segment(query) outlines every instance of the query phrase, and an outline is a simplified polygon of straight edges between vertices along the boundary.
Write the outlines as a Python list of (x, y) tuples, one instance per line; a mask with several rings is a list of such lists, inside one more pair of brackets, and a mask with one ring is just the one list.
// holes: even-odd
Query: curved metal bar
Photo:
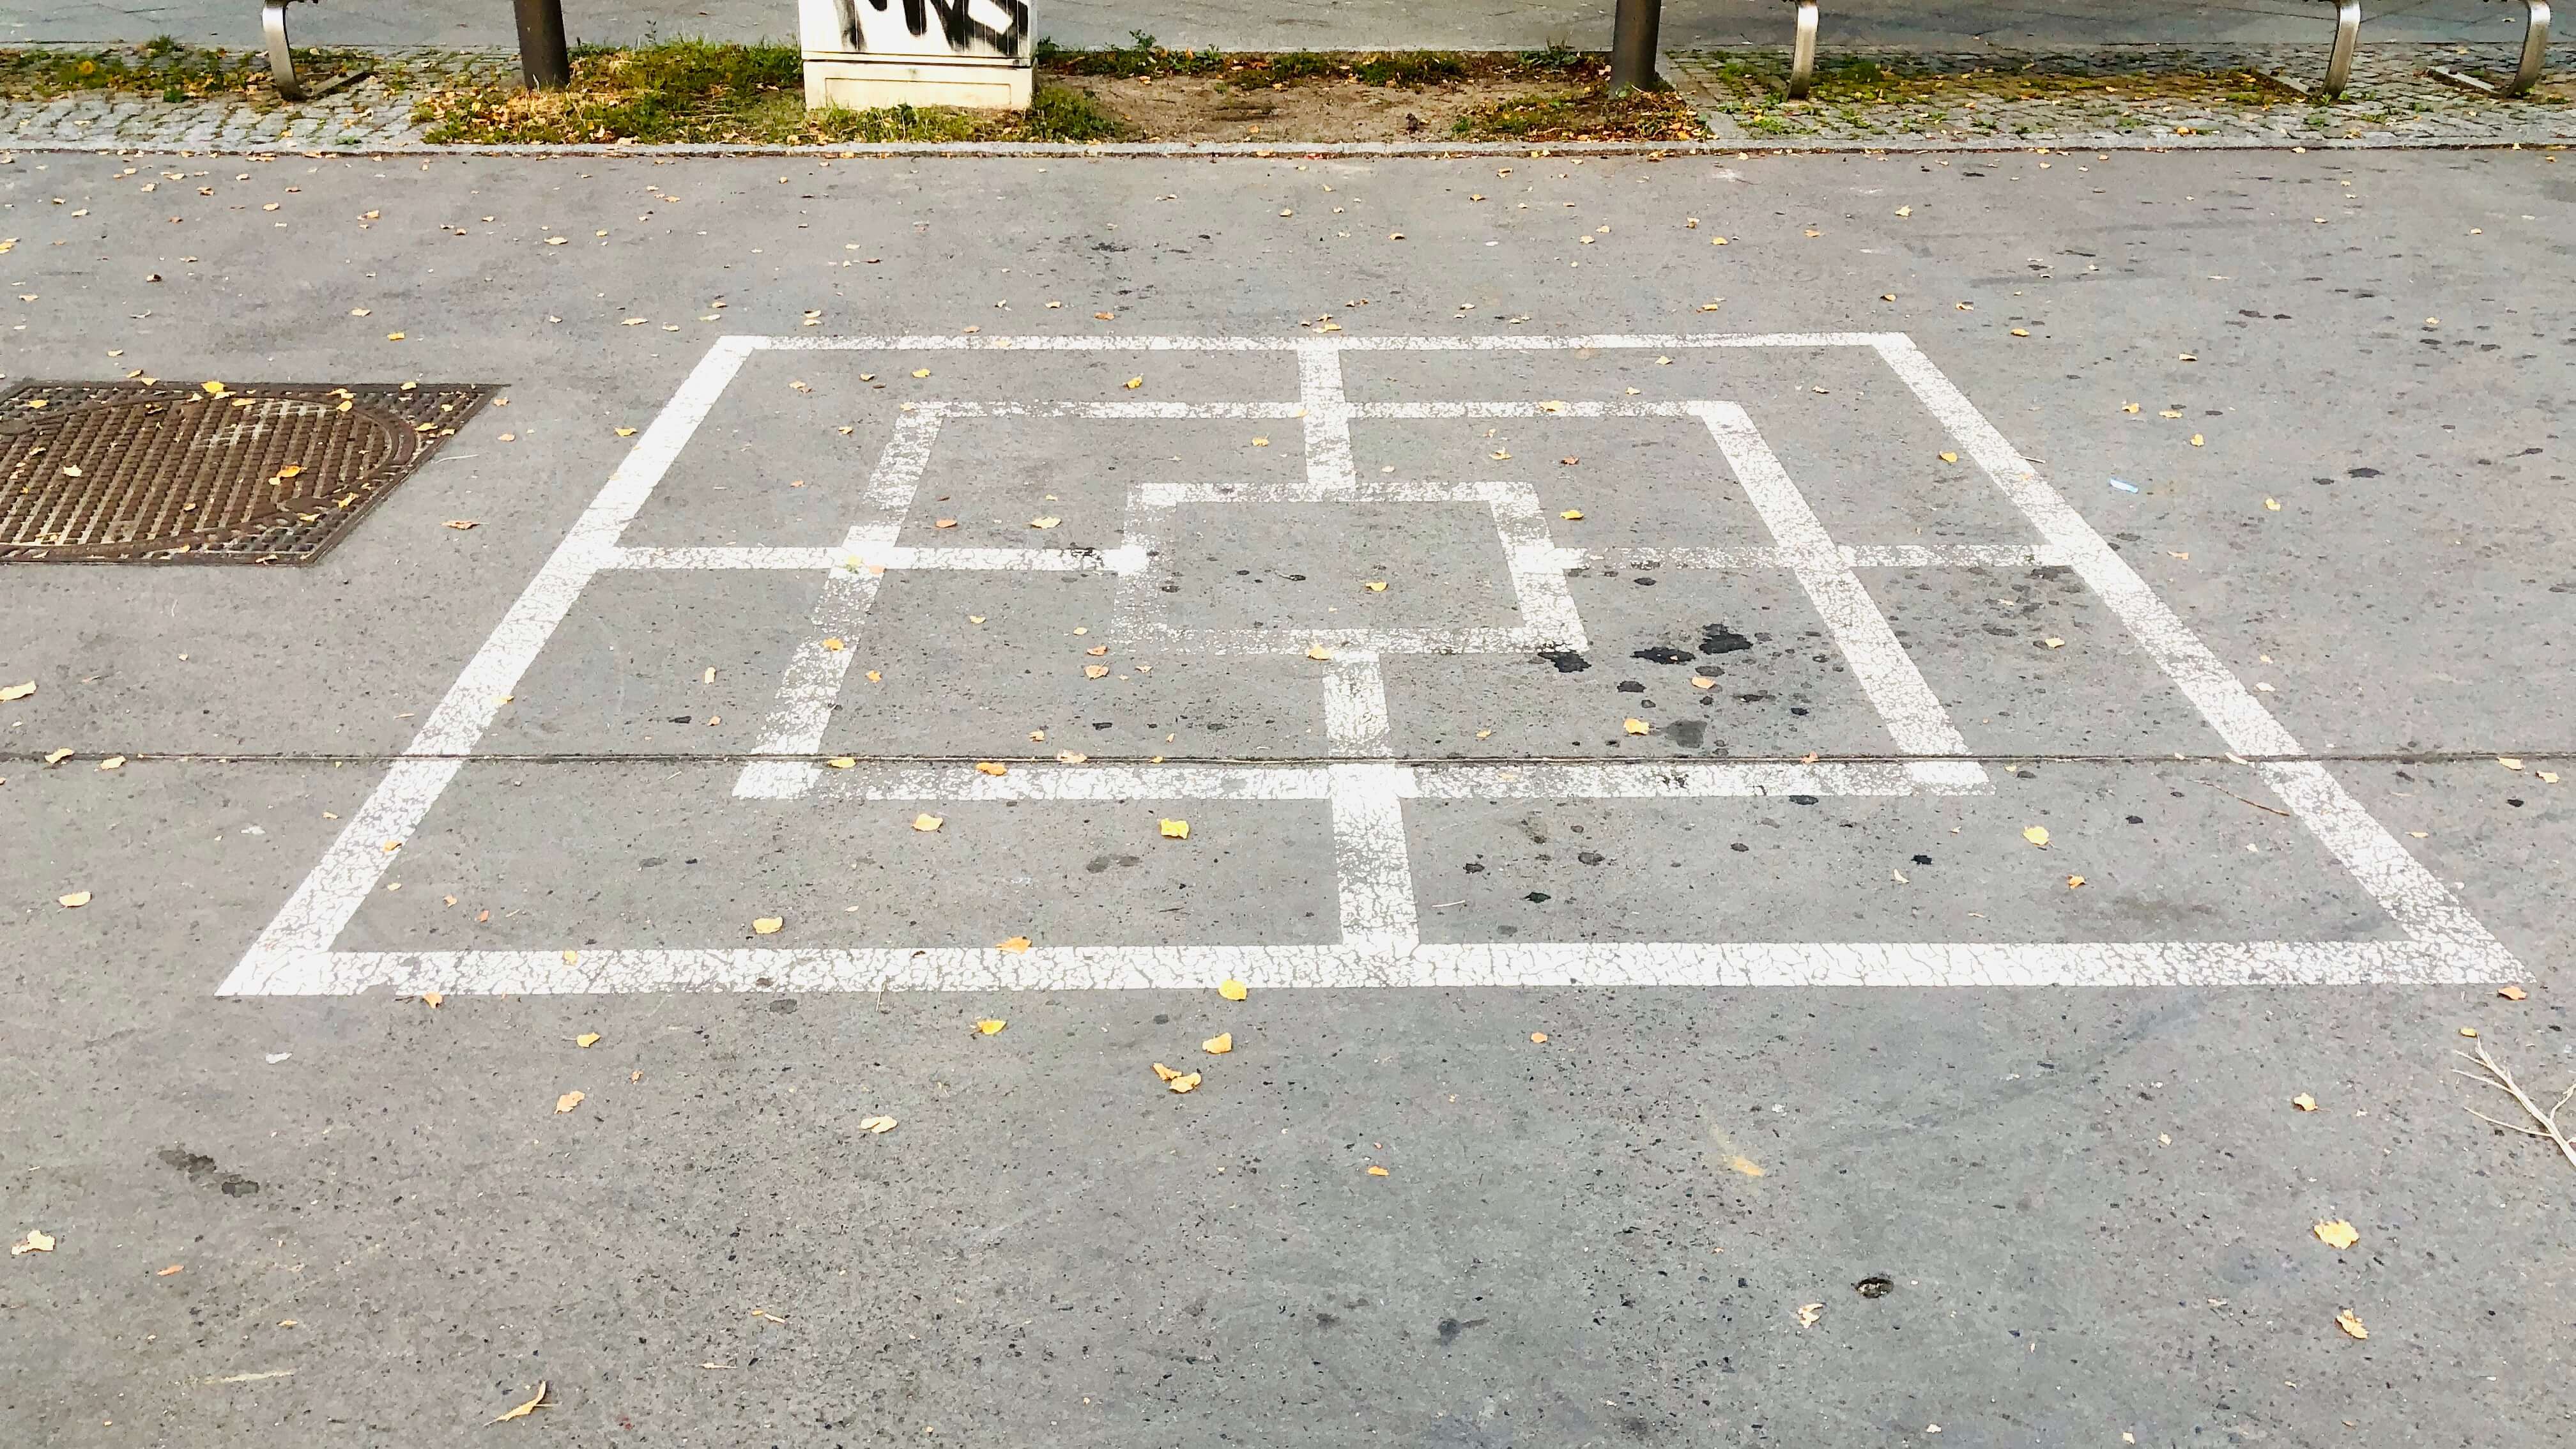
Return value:
[(2357, 49), (2358, 33), (2362, 18), (2360, 0), (2337, 0), (2336, 30), (2322, 87), (2323, 95), (2328, 99), (2339, 99), (2346, 87)]
[[(1788, 98), (1805, 99), (1812, 87), (1819, 8), (1818, 0), (1797, 0), (1796, 28), (1792, 62), (1788, 85)], [(2534, 5), (2541, 4), (2543, 0), (2530, 0)], [(2357, 6), (2358, 0), (2348, 0)]]
[(2526, 95), (2539, 80), (2543, 70), (2551, 16), (2548, 0), (2527, 0), (2528, 12), (2527, 28), (2515, 76), (2505, 93), (2511, 96)]
[(307, 98), (306, 90), (296, 77), (289, 47), (286, 23), (286, 7), (293, 0), (264, 0), (263, 21), (271, 78), (281, 98), (290, 101), (301, 101)]

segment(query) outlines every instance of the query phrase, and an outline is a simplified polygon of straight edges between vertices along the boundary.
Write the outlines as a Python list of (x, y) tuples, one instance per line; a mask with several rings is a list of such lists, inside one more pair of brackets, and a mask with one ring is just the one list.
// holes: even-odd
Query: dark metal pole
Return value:
[(1611, 53), (1610, 90), (1614, 94), (1657, 86), (1656, 59), (1659, 35), (1661, 0), (1617, 0), (1614, 18), (1614, 33)]
[(529, 89), (560, 89), (569, 84), (570, 74), (567, 39), (560, 0), (514, 0), (516, 21), (524, 82)]

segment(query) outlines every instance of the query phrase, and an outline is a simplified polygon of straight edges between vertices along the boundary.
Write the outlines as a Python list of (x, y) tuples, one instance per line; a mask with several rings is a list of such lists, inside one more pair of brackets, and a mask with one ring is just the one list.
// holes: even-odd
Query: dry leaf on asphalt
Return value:
[(980, 1034), (988, 1036), (997, 1034), (1004, 1030), (1007, 1024), (1004, 1019), (980, 1019), (974, 1023), (976, 1029)]
[(1623, 728), (1626, 734), (1634, 736), (1641, 736), (1650, 733), (1651, 726), (1643, 720), (1634, 718), (1628, 718), (1623, 721)]
[(1327, 661), (1333, 658), (1332, 652), (1321, 644), (1314, 644), (1306, 652), (1306, 657), (1312, 660)]
[(1801, 1304), (1797, 1311), (1801, 1326), (1812, 1327), (1819, 1321), (1824, 1304), (1820, 1303)]
[(2318, 1110), (2318, 1104), (2312, 1096), (2303, 1092), (2294, 1096), (2291, 1100), (2293, 1106), (2300, 1112), (2313, 1112)]
[(2343, 1219), (2317, 1223), (2312, 1230), (2316, 1237), (2329, 1246), (2341, 1250), (2351, 1248), (2358, 1240), (2359, 1234), (2352, 1224)]
[(0, 688), (0, 702), (12, 702), (32, 696), (37, 688), (35, 681), (28, 681)]
[(1690, 681), (1692, 687), (1702, 689), (1713, 688), (1717, 683), (1716, 679), (1705, 676), (1694, 675)]
[(1152, 1064), (1152, 1069), (1161, 1081), (1168, 1083), (1182, 1074), (1169, 1068), (1161, 1063), (1157, 1062)]
[(58, 896), (58, 905), (64, 908), (79, 908), (88, 904), (92, 897), (89, 891), (84, 890)]
[(924, 812), (916, 815), (911, 824), (914, 831), (926, 833), (938, 831), (944, 823), (944, 818)]
[(557, 1099), (554, 1110), (558, 1114), (570, 1113), (586, 1100), (586, 1094), (578, 1089), (563, 1094)]
[(578, 1048), (587, 1049), (598, 1043), (602, 1038), (601, 1034), (594, 1032), (587, 1032), (579, 1035), (574, 1039)]
[(434, 991), (421, 992), (419, 999), (426, 1005), (434, 1010), (443, 1005), (444, 998), (443, 993)]
[(2366, 1340), (2369, 1335), (2367, 1329), (2357, 1315), (2349, 1310), (2339, 1310), (2336, 1316), (2336, 1324), (2346, 1335), (2355, 1340)]
[(995, 949), (1008, 953), (1018, 954), (1028, 952), (1032, 947), (1032, 940), (1024, 936), (1015, 936), (998, 943)]
[(1367, 581), (1362, 585), (1365, 590), (1375, 593), (1384, 593), (1388, 587), (1385, 581)]
[(23, 1256), (27, 1254), (41, 1252), (51, 1253), (55, 1248), (56, 1238), (38, 1229), (30, 1229), (26, 1237), (11, 1246), (11, 1256)]
[(1535, 1044), (1545, 1044), (1549, 1039), (1548, 1034), (1544, 1032), (1531, 1032), (1528, 1039)]
[(155, 1271), (154, 1276), (159, 1277), (166, 1277), (178, 1275), (184, 1271), (184, 1265), (178, 1264), (170, 1264)]
[(1061, 523), (1060, 518), (1053, 516), (1043, 516), (1029, 520), (1028, 527), (1033, 529), (1046, 530), (1055, 528)]
[(1372, 1165), (1365, 1170), (1368, 1176), (1385, 1177), (1390, 1176), (1389, 1169), (1382, 1166)]
[[(506, 1411), (489, 1422), (496, 1423), (525, 1417), (541, 1406), (547, 1406), (548, 1383), (541, 1381), (532, 1397), (517, 1406)], [(561, 238), (552, 240), (559, 243)]]
[(824, 762), (828, 767), (836, 769), (850, 769), (855, 767), (856, 761), (854, 757), (843, 756), (829, 759)]
[(1190, 832), (1187, 820), (1163, 819), (1159, 823), (1159, 832), (1162, 838), (1177, 839), (1187, 839)]
[(2022, 832), (2023, 838), (2034, 846), (2045, 847), (2050, 842), (2050, 835), (2045, 827), (2036, 825), (2025, 828)]
[(1232, 1001), (1244, 1001), (1248, 995), (1248, 986), (1242, 981), (1229, 977), (1219, 983), (1217, 990), (1222, 998)]
[(1234, 1046), (1232, 1035), (1228, 1032), (1202, 1041), (1202, 1048), (1205, 1053), (1219, 1055), (1230, 1053)]
[(74, 752), (68, 748), (58, 748), (45, 755), (42, 762), (48, 766), (53, 766), (70, 757)]
[(1560, 518), (1567, 521), (1581, 521), (1585, 516), (1580, 509), (1567, 509), (1560, 512)]
[(890, 1116), (870, 1116), (860, 1120), (857, 1125), (859, 1130), (867, 1133), (879, 1135), (892, 1130), (898, 1125), (898, 1120)]
[(96, 768), (101, 771), (111, 771), (121, 769), (126, 763), (126, 757), (119, 755), (114, 755), (104, 758)]
[(2527, 993), (2521, 986), (2509, 984), (2499, 989), (2497, 994), (2504, 999), (2512, 1001), (2520, 1001), (2526, 999)]
[(1110, 671), (1107, 666), (1094, 664), (1083, 666), (1083, 673), (1086, 678), (1097, 679), (1106, 677)]
[(775, 917), (755, 918), (752, 924), (752, 931), (758, 935), (775, 934), (783, 928), (783, 918)]
[(471, 519), (449, 519), (444, 522), (444, 526), (452, 530), (466, 531), (479, 527), (479, 521)]
[(996, 777), (1007, 775), (1009, 766), (1000, 762), (984, 761), (978, 763), (975, 767), (979, 774)]

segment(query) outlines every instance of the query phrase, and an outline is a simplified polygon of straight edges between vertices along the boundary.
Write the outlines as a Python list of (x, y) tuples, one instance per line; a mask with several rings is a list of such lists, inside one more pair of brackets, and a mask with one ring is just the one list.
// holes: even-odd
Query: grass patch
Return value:
[(1087, 96), (1043, 85), (1026, 113), (903, 106), (863, 111), (805, 109), (801, 51), (790, 44), (728, 44), (683, 39), (633, 48), (582, 47), (572, 55), (572, 84), (557, 92), (527, 92), (509, 79), (446, 88), (418, 102), (414, 114), (429, 142), (454, 144), (719, 143), (784, 145), (853, 142), (1096, 141), (1125, 135), (1125, 123)]
[(1309, 51), (1227, 53), (1217, 50), (1178, 50), (1161, 47), (1153, 35), (1138, 31), (1127, 46), (1093, 50), (1068, 50), (1041, 39), (1035, 53), (1039, 70), (1062, 75), (1125, 78), (1216, 77), (1244, 85), (1313, 82), (1352, 83), (1402, 89), (1420, 89), (1500, 79), (1593, 78), (1607, 70), (1600, 57), (1561, 48), (1517, 53), (1430, 51), (1323, 52)]
[(1571, 95), (1508, 100), (1481, 107), (1455, 121), (1452, 133), (1460, 139), (1514, 141), (1684, 141), (1703, 138), (1707, 132), (1692, 107), (1672, 91), (1633, 91), (1613, 97), (1604, 84), (1593, 84)]
[[(189, 46), (164, 36), (137, 46), (76, 50), (56, 48), (0, 49), (0, 101), (50, 100), (88, 92), (153, 96), (170, 104), (215, 97), (276, 100), (274, 89), (269, 85), (264, 53)], [(356, 50), (298, 48), (293, 52), (299, 76), (325, 77), (380, 67), (377, 58)]]

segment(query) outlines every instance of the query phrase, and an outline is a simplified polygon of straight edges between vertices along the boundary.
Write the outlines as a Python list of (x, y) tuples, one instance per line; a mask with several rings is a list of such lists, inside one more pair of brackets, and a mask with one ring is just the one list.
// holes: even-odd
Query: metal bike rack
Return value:
[(361, 69), (310, 87), (296, 76), (288, 40), (286, 7), (298, 0), (263, 0), (263, 22), (270, 77), (280, 97), (286, 101), (299, 102), (320, 97), (365, 77), (370, 72)]
[(2500, 83), (2482, 76), (2447, 67), (2432, 67), (2428, 73), (2438, 79), (2484, 93), (2518, 97), (2528, 94), (2538, 81), (2543, 71), (2551, 16), (2549, 0), (2527, 0), (2527, 26), (2515, 73), (2510, 81)]

